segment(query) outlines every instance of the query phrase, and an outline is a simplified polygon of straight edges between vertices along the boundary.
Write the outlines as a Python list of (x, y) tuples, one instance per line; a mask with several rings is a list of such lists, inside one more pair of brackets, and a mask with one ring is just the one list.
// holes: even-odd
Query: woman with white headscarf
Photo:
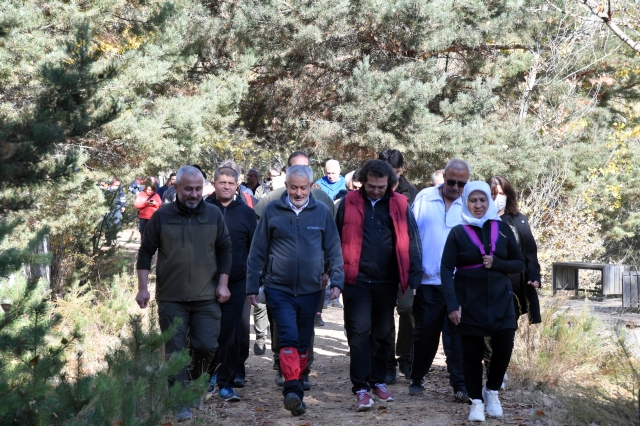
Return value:
[[(498, 397), (498, 393), (511, 356), (516, 325), (512, 289), (509, 275), (524, 270), (524, 260), (510, 227), (501, 221), (488, 184), (480, 181), (472, 181), (465, 186), (462, 198), (462, 224), (451, 229), (444, 249), (441, 264), (442, 288), (445, 294), (448, 316), (455, 325), (453, 332), (460, 334), (463, 346), (463, 368), (466, 387), (472, 402), (468, 421), (485, 421), (485, 403), (488, 416), (502, 417), (502, 408)], [(489, 374), (485, 387), (482, 387), (484, 336), (491, 336), (493, 349)]]

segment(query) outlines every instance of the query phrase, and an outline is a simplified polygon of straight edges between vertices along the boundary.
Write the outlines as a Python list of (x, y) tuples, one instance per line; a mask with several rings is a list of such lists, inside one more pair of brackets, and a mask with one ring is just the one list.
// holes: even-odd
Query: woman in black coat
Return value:
[(514, 306), (516, 314), (516, 322), (521, 315), (528, 314), (529, 324), (536, 324), (541, 323), (540, 305), (537, 290), (541, 285), (540, 267), (537, 255), (537, 246), (526, 217), (519, 211), (518, 206), (516, 192), (508, 180), (501, 176), (496, 175), (489, 178), (487, 182), (491, 188), (492, 197), (496, 204), (501, 220), (509, 225), (513, 232), (520, 248), (525, 261), (525, 268), (523, 272), (510, 275), (514, 296)]
[[(485, 421), (485, 403), (488, 415), (502, 418), (502, 408), (497, 395), (510, 360), (516, 325), (512, 288), (509, 274), (518, 273), (524, 269), (524, 261), (513, 233), (508, 225), (500, 220), (497, 208), (492, 199), (489, 185), (480, 181), (473, 181), (465, 186), (462, 198), (462, 224), (451, 229), (444, 249), (441, 264), (442, 288), (445, 294), (448, 316), (455, 326), (453, 332), (460, 334), (463, 348), (463, 367), (466, 387), (472, 402), (468, 421)], [(484, 336), (491, 336), (493, 349), (491, 360), (492, 365), (485, 388), (482, 387)]]

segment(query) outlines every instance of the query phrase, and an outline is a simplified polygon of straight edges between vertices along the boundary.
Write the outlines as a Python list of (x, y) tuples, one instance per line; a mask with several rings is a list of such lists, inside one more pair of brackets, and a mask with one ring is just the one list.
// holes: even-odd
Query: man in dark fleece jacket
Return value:
[(215, 192), (205, 200), (221, 209), (233, 246), (233, 258), (228, 288), (230, 292), (230, 297), (228, 301), (221, 305), (222, 316), (218, 350), (210, 371), (219, 363), (217, 372), (211, 380), (209, 392), (213, 392), (217, 383), (219, 391), (219, 396), (227, 402), (235, 402), (240, 400), (233, 386), (244, 387), (244, 362), (240, 367), (242, 326), (246, 316), (246, 324), (249, 324), (250, 307), (244, 308), (246, 300), (246, 266), (248, 254), (257, 224), (254, 212), (244, 201), (244, 194), (237, 194), (238, 182), (238, 174), (235, 169), (227, 166), (222, 166), (217, 169), (214, 175), (213, 185)]
[(278, 201), (269, 204), (264, 211), (258, 225), (251, 248), (247, 268), (247, 294), (251, 305), (257, 306), (261, 275), (264, 271), (263, 284), (267, 303), (271, 309), (280, 342), (280, 364), (285, 382), (283, 387), (284, 405), (295, 417), (306, 413), (302, 380), (308, 359), (308, 349), (313, 331), (315, 314), (323, 290), (322, 275), (326, 270), (331, 278), (332, 299), (339, 297), (343, 284), (342, 256), (337, 229), (331, 213), (325, 205), (317, 202), (310, 193), (313, 180), (313, 173), (310, 167), (300, 165), (287, 168), (286, 175), (286, 191)]
[[(165, 352), (167, 356), (179, 351), (187, 346), (187, 329), (193, 356), (191, 369), (185, 366), (173, 379), (183, 385), (187, 380), (194, 380), (206, 371), (216, 351), (220, 326), (221, 312), (219, 303), (225, 303), (229, 298), (228, 280), (232, 265), (232, 250), (231, 241), (220, 209), (202, 200), (203, 176), (199, 170), (188, 165), (178, 169), (175, 186), (177, 198), (174, 203), (165, 205), (155, 212), (149, 221), (139, 250), (137, 263), (138, 277), (138, 292), (135, 300), (143, 310), (148, 304), (150, 297), (147, 285), (152, 256), (158, 251), (156, 296), (161, 330), (166, 331), (178, 317), (182, 319), (181, 325), (172, 339), (165, 344)], [(192, 418), (189, 407), (183, 407), (176, 415), (177, 422)]]

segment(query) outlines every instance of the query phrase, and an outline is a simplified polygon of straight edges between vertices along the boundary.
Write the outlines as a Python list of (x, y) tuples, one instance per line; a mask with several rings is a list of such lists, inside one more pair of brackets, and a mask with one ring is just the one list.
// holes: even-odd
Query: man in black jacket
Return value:
[(241, 400), (234, 388), (235, 383), (241, 384), (241, 380), (236, 380), (239, 370), (238, 361), (240, 354), (243, 314), (248, 313), (243, 309), (246, 301), (246, 263), (251, 243), (257, 224), (254, 212), (245, 202), (241, 201), (242, 194), (237, 194), (238, 180), (237, 170), (227, 166), (216, 169), (213, 184), (216, 191), (205, 200), (215, 205), (222, 211), (232, 244), (232, 264), (228, 287), (230, 292), (230, 297), (227, 302), (221, 305), (221, 325), (218, 350), (214, 364), (219, 364), (216, 375), (211, 380), (209, 392), (214, 392), (214, 385), (218, 384), (219, 396), (227, 402), (235, 402)]
[(313, 331), (315, 313), (323, 290), (322, 275), (326, 270), (331, 277), (332, 299), (339, 297), (343, 284), (342, 254), (336, 225), (328, 208), (323, 203), (318, 203), (310, 193), (313, 180), (313, 173), (309, 166), (291, 166), (286, 173), (286, 191), (280, 199), (266, 206), (259, 222), (251, 248), (247, 266), (247, 298), (253, 306), (257, 306), (261, 275), (267, 303), (271, 310), (280, 342), (280, 364), (285, 381), (283, 387), (284, 405), (295, 417), (306, 413), (306, 406), (303, 401), (304, 391), (301, 379), (307, 365), (309, 345)]
[[(396, 343), (396, 332), (395, 321), (392, 317), (390, 325), (390, 334), (391, 344), (389, 362), (385, 378), (386, 384), (394, 384), (396, 380), (396, 366), (398, 366), (400, 371), (406, 379), (410, 379), (412, 334), (415, 323), (412, 310), (413, 300), (413, 292), (408, 292), (403, 295), (398, 290), (397, 301), (397, 311), (399, 316), (399, 320)], [(417, 188), (409, 183), (407, 179), (403, 176), (404, 168), (404, 159), (402, 154), (399, 150), (393, 149), (386, 149), (379, 154), (379, 159), (388, 162), (394, 170), (398, 179), (394, 191), (408, 197), (410, 207), (412, 205), (418, 192)]]
[(360, 170), (359, 179), (364, 184), (360, 190), (350, 192), (339, 205), (336, 220), (342, 243), (342, 250), (344, 259), (345, 285), (343, 293), (345, 325), (350, 349), (350, 377), (353, 385), (352, 391), (356, 396), (356, 411), (367, 411), (373, 404), (370, 392), (382, 401), (392, 401), (393, 397), (386, 388), (385, 377), (391, 343), (389, 332), (397, 292), (400, 287), (400, 297), (412, 292), (411, 288), (419, 286), (422, 275), (420, 239), (415, 221), (406, 197), (396, 193), (392, 189), (398, 179), (389, 164), (380, 160), (368, 160)]

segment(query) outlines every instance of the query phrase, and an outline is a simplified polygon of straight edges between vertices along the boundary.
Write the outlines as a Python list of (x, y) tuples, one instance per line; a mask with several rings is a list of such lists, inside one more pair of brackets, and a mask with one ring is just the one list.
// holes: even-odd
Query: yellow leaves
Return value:
[(114, 55), (121, 55), (131, 50), (137, 50), (146, 42), (149, 37), (153, 35), (152, 31), (143, 36), (135, 34), (130, 34), (130, 28), (125, 28), (123, 32), (118, 37), (111, 34), (104, 35), (96, 40), (96, 46), (93, 53), (99, 55), (109, 56)]

